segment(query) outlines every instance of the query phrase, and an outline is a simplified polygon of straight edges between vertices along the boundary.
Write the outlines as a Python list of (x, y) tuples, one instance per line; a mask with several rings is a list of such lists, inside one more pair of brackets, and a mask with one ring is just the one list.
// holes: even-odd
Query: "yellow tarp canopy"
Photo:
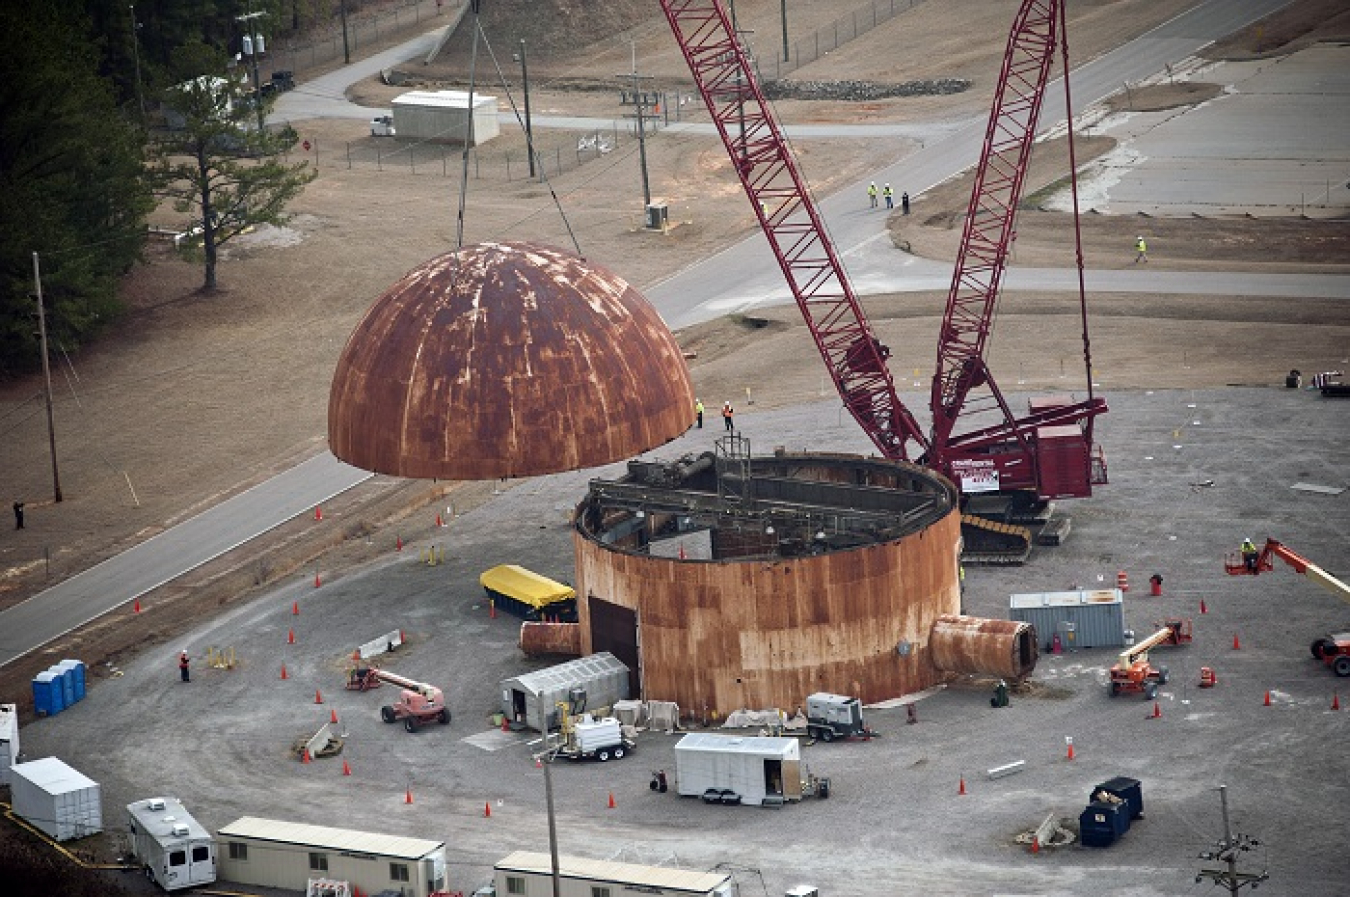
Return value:
[(552, 580), (517, 565), (506, 564), (493, 567), (480, 575), (480, 584), (490, 593), (496, 593), (537, 609), (559, 602), (575, 598), (575, 590), (571, 587)]

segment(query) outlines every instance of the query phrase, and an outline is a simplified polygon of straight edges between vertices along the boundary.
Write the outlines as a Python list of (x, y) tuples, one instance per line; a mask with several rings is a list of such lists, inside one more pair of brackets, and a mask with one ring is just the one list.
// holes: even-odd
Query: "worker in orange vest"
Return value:
[(187, 651), (183, 650), (180, 654), (179, 661), (180, 676), (182, 682), (190, 682), (189, 669), (189, 656)]
[(721, 413), (724, 419), (724, 423), (726, 431), (734, 431), (734, 421), (733, 423), (734, 410), (729, 402), (724, 402)]

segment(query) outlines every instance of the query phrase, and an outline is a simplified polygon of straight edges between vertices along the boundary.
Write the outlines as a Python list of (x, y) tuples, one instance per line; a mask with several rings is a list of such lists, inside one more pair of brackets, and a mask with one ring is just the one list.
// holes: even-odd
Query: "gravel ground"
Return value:
[[(1067, 545), (1038, 551), (1027, 567), (968, 571), (968, 611), (1003, 618), (1009, 593), (1112, 583), (1119, 569), (1131, 575), (1126, 622), (1142, 636), (1163, 613), (1195, 618), (1195, 644), (1157, 652), (1175, 676), (1160, 696), (1161, 720), (1138, 697), (1109, 698), (1099, 679), (1114, 657), (1106, 649), (1043, 658), (1029, 696), (1015, 696), (1009, 710), (990, 710), (986, 683), (962, 681), (921, 703), (918, 725), (906, 726), (902, 709), (872, 711), (881, 741), (809, 746), (803, 755), (814, 772), (832, 777), (832, 798), (780, 809), (722, 808), (647, 791), (650, 769), (673, 769), (673, 736), (645, 733), (635, 756), (618, 764), (562, 766), (554, 777), (562, 852), (706, 868), (722, 862), (758, 870), (766, 895), (809, 880), (834, 897), (906, 890), (933, 894), (1101, 892), (1147, 895), (1189, 893), (1201, 863), (1193, 858), (1220, 836), (1217, 784), (1228, 784), (1235, 828), (1263, 841), (1245, 869), (1269, 868), (1268, 894), (1341, 894), (1350, 871), (1339, 828), (1310, 807), (1341, 807), (1350, 799), (1350, 764), (1343, 749), (1350, 716), (1329, 710), (1338, 681), (1307, 654), (1309, 641), (1331, 629), (1350, 628), (1350, 610), (1285, 567), (1255, 581), (1225, 577), (1221, 558), (1243, 538), (1273, 536), (1333, 570), (1347, 558), (1350, 498), (1292, 491), (1294, 482), (1346, 486), (1345, 407), (1310, 392), (1273, 389), (1119, 392), (1098, 429), (1111, 461), (1112, 485), (1070, 509), (1076, 521)], [(444, 564), (422, 564), (417, 543), (317, 589), (306, 576), (197, 629), (181, 646), (139, 658), (70, 711), (23, 730), (29, 755), (57, 754), (103, 783), (106, 826), (121, 827), (115, 808), (157, 790), (176, 794), (212, 829), (247, 814), (447, 839), (453, 888), (470, 890), (487, 878), (492, 862), (514, 849), (546, 849), (542, 778), (529, 759), (528, 735), (493, 732), (487, 721), (501, 679), (535, 666), (515, 649), (518, 620), (488, 615), (476, 577), (494, 563), (515, 562), (563, 580), (571, 574), (571, 543), (565, 514), (596, 470), (525, 481), (453, 521), (438, 540)], [(446, 687), (455, 721), (412, 735), (378, 720), (378, 705), (393, 698), (392, 688), (365, 694), (341, 691), (345, 658), (356, 644), (397, 627), (410, 642), (387, 667)], [(1117, 774), (1142, 779), (1147, 816), (1111, 849), (1063, 848), (1032, 857), (1013, 838), (1051, 813), (1076, 818), (1092, 785)], [(774, 447), (867, 451), (862, 436), (827, 403), (737, 415), (759, 451)], [(339, 759), (300, 765), (287, 751), (293, 740), (328, 720), (331, 709), (340, 716), (352, 778), (341, 777)], [(207, 646), (235, 647), (241, 664), (230, 673), (202, 668)], [(706, 447), (714, 431), (693, 432), (656, 453), (665, 458)], [(197, 659), (192, 684), (178, 683), (173, 654), (183, 646)], [(983, 771), (1020, 758), (1026, 772), (990, 782)], [(1194, 688), (1202, 664), (1216, 668), (1221, 685), (1211, 692)], [(1146, 597), (1148, 575), (1164, 575), (1164, 597)], [(761, 893), (760, 877), (738, 872), (747, 894)], [(1073, 736), (1077, 759), (1066, 761), (1064, 736)]]

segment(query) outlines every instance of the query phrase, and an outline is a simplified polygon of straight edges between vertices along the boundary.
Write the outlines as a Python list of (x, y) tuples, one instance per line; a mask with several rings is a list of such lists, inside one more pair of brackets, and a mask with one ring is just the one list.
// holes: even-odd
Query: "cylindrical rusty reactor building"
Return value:
[(960, 612), (960, 518), (954, 485), (938, 474), (913, 464), (847, 455), (786, 454), (751, 458), (747, 440), (732, 436), (717, 440), (716, 451), (670, 463), (630, 461), (628, 476), (616, 481), (594, 480), (575, 517), (574, 540), (582, 652), (611, 651), (631, 667), (637, 693), (647, 699), (676, 701), (686, 715), (730, 712), (742, 708), (796, 708), (814, 691), (846, 693), (870, 703), (919, 691), (950, 677), (934, 666), (927, 642), (938, 617)]

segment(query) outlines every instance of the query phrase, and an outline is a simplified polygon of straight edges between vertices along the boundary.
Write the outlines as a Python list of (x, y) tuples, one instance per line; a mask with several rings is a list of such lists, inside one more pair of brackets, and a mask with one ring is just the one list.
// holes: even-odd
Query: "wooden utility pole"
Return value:
[[(638, 134), (641, 176), (644, 200), (644, 216), (651, 203), (651, 198), (645, 141), (644, 106), (648, 104), (650, 98), (641, 90), (641, 80), (645, 78), (650, 80), (651, 76), (641, 76), (637, 71), (635, 42), (632, 42), (632, 69), (630, 73), (617, 75), (618, 78), (631, 78), (633, 87), (633, 102), (636, 112), (636, 125)], [(623, 104), (628, 105), (628, 101), (624, 97)]]
[(53, 479), (54, 501), (60, 503), (63, 499), (60, 483), (55, 440), (52, 393), (45, 322), (45, 310), (41, 282), (39, 254), (35, 250), (32, 254), (39, 327), (40, 343), (44, 381), (45, 399)]
[(1241, 835), (1234, 837), (1229, 818), (1226, 786), (1220, 785), (1218, 789), (1220, 793), (1224, 832), (1224, 837), (1217, 843), (1218, 851), (1199, 854), (1201, 859), (1226, 862), (1226, 869), (1204, 869), (1195, 876), (1196, 884), (1207, 878), (1215, 884), (1225, 886), (1231, 895), (1237, 895), (1243, 886), (1250, 885), (1254, 888), (1269, 878), (1268, 873), (1245, 873), (1237, 871), (1237, 856), (1260, 845), (1256, 839)]

